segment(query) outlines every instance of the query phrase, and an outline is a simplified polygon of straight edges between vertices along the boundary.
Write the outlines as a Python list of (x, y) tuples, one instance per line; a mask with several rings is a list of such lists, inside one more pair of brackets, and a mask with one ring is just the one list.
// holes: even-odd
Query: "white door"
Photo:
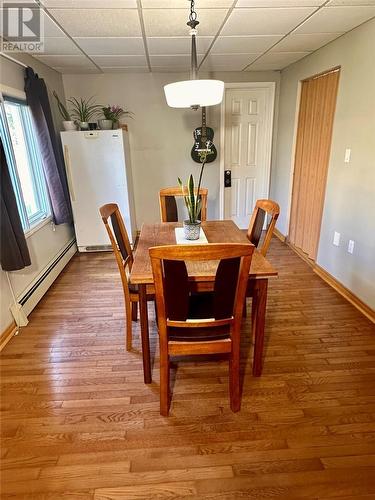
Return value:
[(272, 126), (274, 91), (273, 86), (263, 87), (261, 86), (247, 89), (235, 88), (228, 88), (225, 93), (224, 114), (224, 170), (231, 173), (231, 187), (224, 187), (224, 219), (232, 219), (240, 228), (247, 229), (256, 200), (268, 197), (272, 134)]

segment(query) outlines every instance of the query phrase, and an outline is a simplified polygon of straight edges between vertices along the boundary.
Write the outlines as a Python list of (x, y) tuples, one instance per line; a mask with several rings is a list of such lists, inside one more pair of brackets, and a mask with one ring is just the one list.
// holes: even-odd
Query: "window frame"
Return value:
[[(52, 211), (42, 164), (33, 126), (31, 114), (26, 102), (26, 98), (17, 97), (7, 94), (1, 94), (0, 117), (0, 129), (4, 144), (5, 154), (8, 160), (10, 176), (15, 193), (15, 195), (23, 230), (26, 237), (35, 232), (35, 230), (44, 225), (52, 219)], [(28, 215), (22, 189), (22, 185), (19, 176), (17, 164), (7, 117), (6, 106), (7, 103), (19, 106), (19, 112), (26, 151), (33, 193), (37, 203), (38, 211), (30, 216)]]

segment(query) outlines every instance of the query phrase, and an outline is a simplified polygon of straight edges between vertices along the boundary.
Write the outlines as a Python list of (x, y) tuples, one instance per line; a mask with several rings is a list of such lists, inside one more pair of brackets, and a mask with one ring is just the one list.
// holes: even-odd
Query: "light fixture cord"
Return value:
[(196, 26), (200, 23), (197, 20), (197, 14), (195, 10), (194, 11), (195, 4), (194, 0), (190, 0), (190, 7), (189, 20), (186, 24), (191, 28), (190, 33), (192, 37), (191, 60), (191, 73), (190, 78), (194, 80), (197, 79), (197, 62), (196, 41), (196, 32), (197, 34)]

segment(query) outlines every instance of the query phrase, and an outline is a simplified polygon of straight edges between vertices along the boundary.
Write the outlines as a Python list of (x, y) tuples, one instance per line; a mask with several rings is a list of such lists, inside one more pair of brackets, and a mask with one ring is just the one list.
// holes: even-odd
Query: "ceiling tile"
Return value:
[(137, 8), (137, 0), (72, 0), (42, 0), (43, 5), (48, 8), (67, 8), (71, 9), (84, 8), (90, 9), (91, 8)]
[[(187, 36), (189, 32), (189, 28), (186, 24), (188, 17), (188, 9), (145, 9), (143, 12), (146, 34), (148, 36), (154, 37), (171, 36)], [(227, 13), (227, 9), (199, 9), (198, 18), (200, 23), (198, 27), (198, 36), (201, 35), (207, 36), (216, 34)]]
[(302, 58), (309, 54), (309, 52), (278, 52), (280, 53), (269, 52), (252, 64), (247, 69), (247, 71), (251, 71), (280, 70)]
[(331, 7), (323, 8), (297, 29), (295, 33), (331, 33), (336, 32), (338, 33), (347, 31), (353, 28), (375, 16), (375, 6), (353, 7), (347, 6), (345, 7)]
[(54, 67), (79, 67), (83, 66), (88, 67), (95, 67), (88, 58), (83, 55), (42, 55), (40, 56), (34, 56), (39, 60), (49, 66)]
[(233, 53), (260, 53), (268, 49), (280, 39), (282, 35), (278, 35), (274, 36), (220, 36), (216, 41), (210, 53), (226, 53), (224, 54)]
[[(148, 49), (150, 54), (161, 55), (186, 54), (190, 53), (191, 49), (191, 36), (186, 37), (148, 37), (147, 40)], [(209, 37), (197, 36), (197, 53), (202, 54), (206, 53), (214, 37)]]
[(292, 33), (281, 41), (274, 47), (270, 50), (273, 52), (288, 52), (311, 51), (317, 50), (319, 48), (340, 36), (342, 33), (328, 33), (306, 34), (296, 34)]
[(144, 55), (144, 45), (142, 37), (116, 37), (114, 38), (75, 38), (75, 40), (84, 51), (89, 55)]
[[(151, 66), (170, 67), (182, 67), (185, 71), (189, 71), (191, 62), (191, 56), (188, 54), (184, 55), (154, 55), (150, 56)], [(198, 59), (198, 65), (202, 57), (201, 55)]]
[(82, 55), (81, 51), (77, 48), (75, 44), (67, 37), (63, 38), (59, 37), (50, 37), (44, 39), (44, 46), (43, 55)]
[(53, 67), (55, 70), (63, 74), (92, 74), (92, 73), (96, 74), (100, 74), (102, 70), (100, 70), (94, 66), (88, 67), (83, 66), (81, 67)]
[(282, 9), (270, 8), (248, 9), (234, 9), (231, 14), (220, 35), (284, 35), (305, 19), (310, 14), (314, 11), (314, 8), (294, 8)]
[[(186, 66), (177, 67), (171, 66), (152, 66), (152, 72), (155, 73), (185, 73), (186, 75), (185, 79), (189, 79), (189, 74), (186, 70)], [(184, 80), (184, 78), (182, 77), (178, 79), (180, 80)]]
[(203, 71), (211, 70), (236, 71), (240, 71), (249, 64), (257, 58), (261, 54), (257, 53), (247, 54), (221, 54), (209, 55), (205, 60), (201, 67)]
[(101, 67), (115, 67), (117, 66), (128, 67), (147, 66), (147, 61), (145, 56), (137, 55), (131, 56), (133, 55), (123, 55), (125, 56), (117, 55), (109, 56), (92, 56), (93, 61)]
[(244, 7), (275, 7), (273, 8), (280, 7), (308, 7), (313, 6), (317, 7), (323, 4), (327, 0), (238, 0), (235, 8)]
[[(179, 0), (142, 0), (142, 8), (146, 9), (151, 8), (183, 9), (189, 12), (190, 6), (187, 2)], [(232, 6), (234, 0), (198, 0), (195, 7), (199, 19), (201, 8), (228, 8)]]
[(331, 0), (327, 6), (327, 7), (336, 6), (375, 6), (375, 0)]
[(104, 74), (105, 73), (147, 73), (150, 71), (149, 70), (148, 66), (132, 67), (123, 67), (119, 66), (117, 67), (103, 67), (101, 68)]
[(66, 31), (73, 37), (112, 37), (141, 36), (141, 29), (137, 10), (127, 9), (52, 9), (51, 13)]

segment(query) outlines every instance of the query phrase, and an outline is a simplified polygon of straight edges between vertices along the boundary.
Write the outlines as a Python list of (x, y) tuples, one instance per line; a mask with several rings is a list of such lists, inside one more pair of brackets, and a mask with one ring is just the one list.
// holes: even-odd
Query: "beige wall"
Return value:
[[(29, 236), (28, 235), (27, 241), (31, 256), (32, 265), (22, 270), (9, 273), (11, 283), (17, 297), (21, 295), (43, 271), (73, 237), (73, 229), (68, 225), (61, 225), (54, 227), (50, 224), (47, 224)], [(26, 55), (19, 55), (18, 59), (29, 65), (38, 73), (40, 77), (44, 78), (49, 92), (55, 89), (64, 98), (64, 92), (61, 75), (33, 58)], [(24, 72), (22, 67), (0, 56), (1, 81), (1, 87), (5, 86), (22, 92), (24, 88)], [(9, 308), (13, 302), (6, 275), (3, 271), (0, 271), (0, 282), (1, 300), (0, 335), (12, 321), (12, 317)], [(55, 122), (57, 126), (61, 121), (59, 117), (55, 106), (53, 104), (52, 108)]]
[[(153, 74), (137, 74), (63, 75), (65, 96), (86, 97), (94, 96), (97, 101), (106, 104), (118, 104), (136, 113), (133, 120), (127, 120), (129, 125), (137, 226), (140, 228), (143, 222), (159, 221), (158, 192), (161, 187), (177, 185), (177, 176), (186, 179), (191, 171), (197, 177), (199, 173), (199, 165), (191, 160), (190, 151), (193, 145), (193, 130), (201, 124), (201, 111), (174, 109), (167, 107), (164, 95), (163, 86), (168, 83), (189, 78), (186, 74), (157, 73)], [(208, 164), (205, 169), (203, 183), (209, 189), (208, 216), (212, 218), (219, 218), (219, 157), (215, 162)], [(279, 72), (226, 72), (209, 76), (229, 82), (254, 81), (276, 81), (276, 99), (279, 91)], [(214, 128), (215, 134), (214, 143), (219, 151), (220, 125), (220, 105), (208, 109), (208, 124)]]
[[(298, 87), (301, 80), (334, 67), (341, 66), (341, 73), (338, 92), (324, 209), (317, 263), (369, 305), (375, 308), (375, 68), (374, 59), (375, 37), (375, 20), (371, 20), (309, 56), (282, 71), (276, 156), (271, 176), (271, 196), (281, 204), (281, 214), (277, 226), (283, 234), (288, 234), (288, 211), (290, 199), (293, 144)], [(341, 233), (341, 245), (337, 247), (332, 244), (334, 230)], [(351, 161), (348, 165), (344, 163), (345, 148), (352, 148)], [(347, 253), (348, 239), (356, 241), (353, 255)]]

